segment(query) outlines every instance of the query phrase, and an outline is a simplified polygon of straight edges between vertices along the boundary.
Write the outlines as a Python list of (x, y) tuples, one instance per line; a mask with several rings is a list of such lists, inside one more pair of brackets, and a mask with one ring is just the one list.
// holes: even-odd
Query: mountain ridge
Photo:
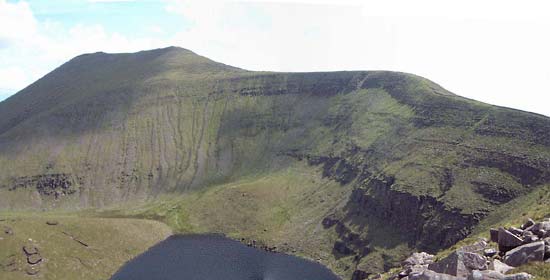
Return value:
[[(129, 54), (111, 54), (97, 53), (78, 56), (0, 104), (0, 209), (69, 210), (96, 209), (100, 215), (159, 219), (181, 232), (223, 232), (234, 238), (245, 237), (272, 243), (309, 258), (322, 258), (324, 263), (342, 276), (351, 276), (356, 269), (371, 275), (396, 265), (412, 250), (421, 249), (433, 252), (449, 247), (470, 234), (482, 220), (514, 201), (550, 184), (550, 117), (490, 105), (455, 95), (429, 80), (412, 74), (386, 71), (357, 71), (290, 73), (248, 71), (212, 61), (185, 49), (166, 48)], [(136, 203), (137, 207), (116, 207)]]

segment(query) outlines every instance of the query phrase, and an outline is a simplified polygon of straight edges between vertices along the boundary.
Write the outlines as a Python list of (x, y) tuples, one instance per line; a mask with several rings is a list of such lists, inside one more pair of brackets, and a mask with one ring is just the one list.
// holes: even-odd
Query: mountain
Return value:
[(0, 104), (0, 209), (7, 211), (52, 210), (74, 211), (106, 217), (128, 217), (154, 219), (167, 223), (176, 232), (222, 232), (234, 238), (249, 238), (275, 245), (281, 250), (321, 261), (343, 277), (380, 272), (396, 265), (413, 250), (437, 251), (451, 246), (469, 235), (482, 222), (550, 184), (550, 117), (494, 106), (461, 97), (424, 78), (405, 73), (381, 71), (358, 71), (299, 73), (253, 72), (215, 62), (185, 49), (170, 47), (127, 54), (92, 53), (74, 58)]

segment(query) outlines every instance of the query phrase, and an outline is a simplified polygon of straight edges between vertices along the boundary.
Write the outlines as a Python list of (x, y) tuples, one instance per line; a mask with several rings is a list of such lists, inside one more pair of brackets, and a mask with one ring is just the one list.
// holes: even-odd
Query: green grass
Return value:
[[(0, 218), (6, 219), (0, 223), (1, 232), (0, 237), (0, 262), (3, 266), (0, 271), (0, 278), (7, 280), (15, 279), (107, 279), (126, 262), (144, 251), (151, 246), (167, 237), (172, 231), (164, 224), (155, 221), (128, 219), (84, 218), (72, 214), (40, 213), (10, 213), (0, 212)], [(37, 276), (28, 276), (26, 270), (30, 267), (27, 263), (22, 247), (28, 244), (34, 246), (38, 249), (44, 261), (36, 266), (40, 271)], [(4, 226), (13, 229), (13, 235), (4, 234)], [(53, 221), (60, 223), (54, 226), (47, 225), (46, 221)], [(75, 239), (84, 242), (88, 247), (78, 243)], [(16, 261), (14, 265), (8, 266), (12, 261)]]

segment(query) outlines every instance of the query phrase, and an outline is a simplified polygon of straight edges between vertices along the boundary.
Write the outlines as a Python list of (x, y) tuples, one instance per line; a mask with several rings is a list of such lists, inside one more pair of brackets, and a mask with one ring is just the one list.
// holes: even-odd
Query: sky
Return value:
[(443, 0), (328, 0), (214, 1), (156, 0), (0, 0), (0, 101), (22, 89), (78, 54), (101, 51), (108, 52), (129, 52), (171, 46), (180, 46), (217, 61), (250, 70), (288, 71), (295, 72), (350, 70), (389, 70), (413, 73), (428, 78), (456, 94), (489, 103), (538, 113), (550, 116), (550, 8), (547, 0), (463, 0), (459, 1)]

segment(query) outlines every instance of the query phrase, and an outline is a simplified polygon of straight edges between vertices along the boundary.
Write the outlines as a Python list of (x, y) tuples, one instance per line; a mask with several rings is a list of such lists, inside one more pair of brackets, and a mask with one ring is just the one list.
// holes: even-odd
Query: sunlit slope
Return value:
[[(299, 164), (319, 170), (317, 175), (336, 183), (330, 188), (342, 188), (347, 191), (331, 191), (333, 201), (344, 201), (323, 212), (310, 211), (311, 220), (324, 221), (320, 228), (337, 232), (343, 255), (337, 257), (360, 267), (367, 262), (378, 263), (377, 271), (398, 260), (362, 250), (367, 246), (392, 248), (397, 244), (431, 250), (450, 246), (467, 235), (478, 222), (502, 204), (523, 196), (550, 180), (550, 119), (539, 115), (489, 105), (460, 97), (425, 79), (411, 74), (381, 71), (310, 73), (251, 72), (214, 62), (184, 49), (167, 48), (131, 54), (88, 54), (73, 59), (27, 88), (0, 104), (0, 208), (15, 209), (70, 208), (114, 206), (122, 202), (150, 201), (173, 194), (202, 192), (209, 186), (232, 184), (250, 177), (266, 176), (270, 178)], [(395, 235), (393, 245), (381, 244), (379, 239)], [(271, 182), (266, 192), (280, 193), (278, 184)], [(210, 212), (197, 207), (195, 218)], [(240, 222), (227, 219), (227, 227)], [(256, 208), (270, 207), (259, 203)]]

